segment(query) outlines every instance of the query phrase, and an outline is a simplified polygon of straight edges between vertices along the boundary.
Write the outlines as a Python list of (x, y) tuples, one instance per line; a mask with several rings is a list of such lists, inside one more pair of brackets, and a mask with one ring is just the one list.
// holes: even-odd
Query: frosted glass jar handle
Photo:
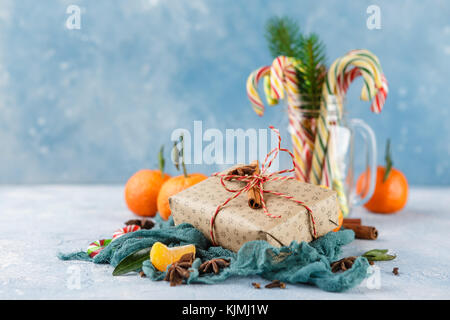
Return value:
[(366, 161), (365, 172), (370, 172), (369, 179), (369, 186), (367, 194), (356, 194), (356, 188), (353, 188), (353, 193), (354, 193), (351, 197), (352, 205), (357, 206), (363, 204), (369, 200), (372, 196), (374, 192), (376, 180), (377, 166), (376, 160), (377, 158), (376, 140), (375, 133), (367, 123), (360, 119), (350, 119), (349, 122), (350, 127), (356, 132), (360, 132), (360, 133), (364, 140), (366, 147)]

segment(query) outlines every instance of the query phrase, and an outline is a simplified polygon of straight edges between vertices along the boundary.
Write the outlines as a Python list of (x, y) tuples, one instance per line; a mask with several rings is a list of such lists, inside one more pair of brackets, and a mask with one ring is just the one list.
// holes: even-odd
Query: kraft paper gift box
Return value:
[[(312, 222), (306, 208), (292, 201), (276, 195), (265, 193), (264, 197), (268, 211), (274, 215), (281, 215), (281, 218), (273, 218), (266, 215), (262, 209), (253, 209), (249, 207), (247, 193), (242, 193), (222, 208), (216, 217), (214, 227), (215, 240), (218, 245), (236, 252), (244, 243), (254, 240), (264, 240), (277, 247), (289, 245), (293, 240), (310, 242), (313, 238)], [(211, 219), (218, 206), (234, 195), (223, 188), (219, 177), (213, 176), (169, 198), (169, 201), (175, 225), (183, 223), (189, 223), (202, 232), (211, 241), (210, 230)], [(336, 192), (322, 187), (294, 180), (283, 180), (281, 181), (269, 181), (264, 184), (264, 189), (283, 193), (303, 202), (311, 209), (315, 222), (316, 231), (318, 238), (338, 227), (338, 205)], [(239, 189), (246, 185), (246, 182), (235, 181), (225, 181), (226, 186), (232, 189)]]

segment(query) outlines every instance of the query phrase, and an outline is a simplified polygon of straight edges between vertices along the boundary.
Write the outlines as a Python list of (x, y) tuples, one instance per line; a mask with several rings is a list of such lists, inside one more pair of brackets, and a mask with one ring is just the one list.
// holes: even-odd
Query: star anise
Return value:
[(125, 225), (137, 225), (143, 229), (151, 229), (154, 227), (154, 223), (152, 220), (148, 219), (135, 219), (125, 222)]
[(213, 272), (217, 275), (220, 271), (220, 268), (224, 268), (229, 266), (231, 261), (227, 260), (218, 258), (216, 259), (212, 259), (205, 262), (200, 265), (199, 270), (200, 272), (204, 273)]
[(229, 171), (228, 174), (229, 175), (249, 176), (253, 175), (255, 173), (258, 164), (256, 162), (249, 165), (245, 165), (234, 169)]
[(168, 270), (164, 279), (166, 281), (170, 281), (170, 286), (174, 286), (182, 284), (183, 280), (189, 278), (190, 273), (189, 269), (192, 265), (194, 254), (190, 253), (182, 256), (178, 261), (173, 263)]
[(353, 265), (357, 257), (353, 256), (350, 256), (334, 262), (330, 264), (333, 273), (335, 273), (341, 271), (345, 271), (351, 268), (352, 268)]

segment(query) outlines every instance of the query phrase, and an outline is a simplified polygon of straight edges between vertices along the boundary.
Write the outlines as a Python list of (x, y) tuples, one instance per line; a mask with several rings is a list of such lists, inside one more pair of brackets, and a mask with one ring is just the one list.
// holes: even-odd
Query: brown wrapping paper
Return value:
[[(304, 207), (290, 200), (271, 194), (264, 194), (267, 207), (270, 213), (281, 216), (281, 218), (273, 218), (266, 216), (262, 209), (253, 209), (249, 207), (247, 195), (243, 193), (223, 207), (216, 217), (215, 224), (215, 232), (216, 242), (221, 246), (236, 252), (244, 243), (254, 240), (265, 240), (275, 246), (288, 246), (293, 240), (308, 242), (312, 240), (312, 224), (307, 211)], [(169, 201), (175, 225), (188, 222), (198, 229), (210, 240), (210, 221), (217, 207), (234, 194), (225, 190), (221, 184), (219, 177), (211, 177), (171, 197)], [(273, 181), (264, 183), (264, 189), (279, 192), (293, 196), (298, 200), (305, 202), (313, 212), (316, 225), (316, 230), (319, 237), (335, 229), (338, 225), (338, 206), (336, 192), (314, 185), (293, 180)], [(233, 189), (242, 188), (246, 183), (237, 181), (225, 181), (226, 185)]]

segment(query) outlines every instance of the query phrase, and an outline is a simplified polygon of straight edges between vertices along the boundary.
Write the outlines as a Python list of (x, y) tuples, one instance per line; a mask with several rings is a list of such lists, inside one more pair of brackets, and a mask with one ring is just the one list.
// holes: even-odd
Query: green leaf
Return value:
[(372, 255), (387, 253), (388, 251), (388, 249), (374, 249), (369, 251), (368, 250), (365, 254), (371, 255), (374, 254)]
[(115, 268), (113, 272), (113, 276), (117, 276), (125, 274), (129, 272), (135, 271), (141, 268), (144, 261), (148, 260), (151, 248), (152, 247), (139, 250), (131, 254), (123, 259)]
[(396, 255), (392, 255), (388, 254), (387, 255), (388, 249), (374, 249), (364, 253), (362, 256), (366, 258), (370, 261), (387, 261), (392, 260), (396, 258)]

